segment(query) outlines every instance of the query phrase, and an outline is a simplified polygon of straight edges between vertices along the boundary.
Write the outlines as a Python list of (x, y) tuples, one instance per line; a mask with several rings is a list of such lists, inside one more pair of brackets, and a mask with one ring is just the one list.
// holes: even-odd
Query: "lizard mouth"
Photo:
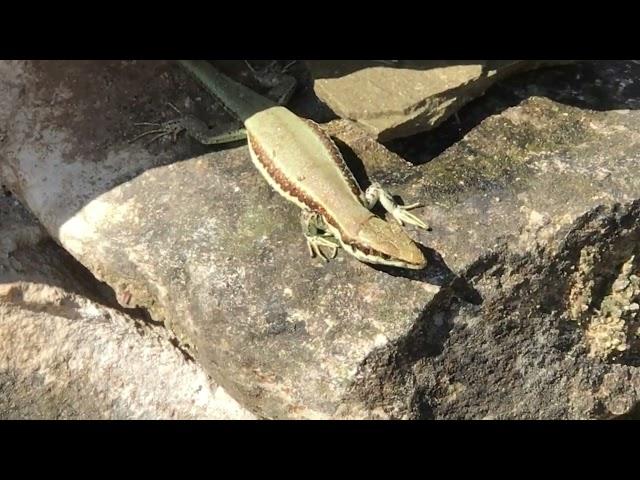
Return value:
[(398, 266), (417, 270), (425, 268), (427, 264), (427, 262), (423, 254), (417, 246), (412, 242), (409, 247), (408, 245), (403, 252), (402, 257), (395, 258), (388, 262), (390, 264), (395, 260)]
[(421, 251), (413, 244), (415, 251), (411, 252), (410, 256), (405, 255), (403, 258), (391, 256), (359, 245), (343, 245), (351, 254), (360, 260), (372, 264), (377, 264), (417, 270), (423, 269), (427, 266), (427, 262)]

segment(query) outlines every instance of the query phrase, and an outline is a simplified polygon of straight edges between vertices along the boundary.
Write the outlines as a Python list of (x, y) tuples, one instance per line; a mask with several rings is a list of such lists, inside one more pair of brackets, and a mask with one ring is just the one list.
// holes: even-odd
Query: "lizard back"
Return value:
[(362, 203), (362, 192), (343, 159), (341, 154), (328, 135), (316, 124), (308, 120), (303, 120), (284, 107), (272, 107), (259, 112), (245, 120), (249, 144), (253, 161), (267, 180), (287, 198), (302, 207), (316, 212), (322, 215), (328, 223), (346, 233), (355, 235), (364, 221), (374, 215)]

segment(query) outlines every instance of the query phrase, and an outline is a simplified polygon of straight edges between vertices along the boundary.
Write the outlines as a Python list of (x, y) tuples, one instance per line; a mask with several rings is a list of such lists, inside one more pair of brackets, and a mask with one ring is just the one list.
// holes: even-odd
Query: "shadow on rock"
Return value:
[(385, 144), (389, 149), (414, 164), (422, 164), (428, 162), (461, 140), (484, 120), (514, 106), (533, 96), (546, 97), (554, 101), (579, 108), (600, 111), (636, 109), (640, 106), (640, 85), (635, 82), (640, 74), (640, 64), (630, 61), (584, 61), (576, 64), (541, 68), (537, 70), (518, 74), (503, 80), (492, 86), (480, 97), (470, 102), (442, 123), (434, 130), (416, 135), (410, 138), (393, 140)]
[(483, 301), (482, 297), (478, 291), (464, 278), (454, 273), (448, 266), (440, 254), (433, 249), (418, 243), (418, 246), (427, 260), (427, 267), (422, 270), (410, 270), (397, 267), (384, 266), (380, 265), (370, 265), (375, 269), (393, 276), (415, 280), (450, 289), (455, 297), (474, 305), (481, 305)]

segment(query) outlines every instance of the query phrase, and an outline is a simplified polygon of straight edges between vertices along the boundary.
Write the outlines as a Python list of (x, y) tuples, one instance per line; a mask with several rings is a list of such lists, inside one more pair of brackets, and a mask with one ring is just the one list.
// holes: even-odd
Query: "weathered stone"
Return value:
[[(328, 265), (309, 258), (300, 232), (297, 208), (273, 192), (254, 169), (244, 146), (190, 158), (202, 149), (187, 141), (154, 146), (128, 145), (124, 139), (135, 134), (128, 122), (154, 119), (144, 105), (207, 103), (182, 74), (163, 63), (7, 62), (0, 64), (0, 113), (10, 120), (0, 157), (9, 186), (21, 196), (57, 239), (100, 278), (115, 288), (124, 303), (143, 306), (178, 334), (190, 352), (234, 398), (261, 416), (299, 418), (354, 417), (411, 418), (598, 418), (626, 413), (639, 400), (640, 386), (634, 293), (614, 294), (637, 270), (640, 206), (640, 181), (636, 176), (640, 145), (640, 113), (630, 110), (595, 112), (535, 97), (484, 121), (429, 164), (412, 167), (351, 126), (332, 125), (360, 181), (365, 171), (410, 202), (420, 199), (426, 206), (420, 213), (434, 227), (432, 232), (409, 231), (425, 248), (431, 265), (423, 273), (373, 268), (342, 254)], [(590, 354), (588, 332), (605, 299), (613, 312), (624, 308), (625, 348), (604, 356)], [(581, 251), (594, 250), (594, 263), (580, 274)], [(575, 320), (571, 298), (585, 299)], [(632, 70), (623, 80), (638, 78)]]
[(40, 227), (14, 200), (2, 197), (0, 201), (0, 370), (0, 419), (104, 419), (177, 418), (240, 419), (253, 417), (210, 380), (206, 373), (192, 361), (188, 361), (172, 343), (172, 339), (165, 329), (142, 322), (88, 298), (102, 298), (103, 294), (94, 286), (97, 282), (61, 248), (52, 242)]
[(471, 100), (481, 95), (492, 85), (509, 75), (550, 65), (563, 65), (568, 61), (548, 60), (514, 60), (492, 61), (485, 60), (465, 61), (453, 60), (393, 61), (350, 61), (314, 60), (306, 62), (312, 74), (316, 94), (323, 101), (340, 117), (354, 121), (380, 140), (384, 141), (407, 136), (433, 129)]
[(8, 195), (0, 195), (0, 284), (6, 285), (24, 283), (50, 285), (105, 305), (117, 306), (112, 289), (98, 280), (66, 251), (53, 241), (46, 231), (30, 213), (14, 198)]

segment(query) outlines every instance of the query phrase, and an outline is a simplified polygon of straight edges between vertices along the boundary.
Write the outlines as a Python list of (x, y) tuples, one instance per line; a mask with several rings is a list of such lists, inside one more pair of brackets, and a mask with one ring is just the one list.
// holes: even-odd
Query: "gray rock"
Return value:
[(510, 75), (550, 65), (563, 65), (571, 61), (545, 60), (508, 60), (496, 61), (482, 60), (466, 61), (454, 60), (440, 61), (436, 60), (354, 61), (313, 60), (306, 62), (314, 81), (314, 88), (318, 97), (324, 102), (340, 117), (354, 121), (381, 141), (404, 137), (433, 129), (471, 100), (483, 94), (492, 85)]
[[(330, 126), (361, 181), (364, 171), (409, 202), (420, 200), (427, 206), (419, 213), (433, 225), (433, 232), (409, 231), (424, 247), (431, 264), (423, 273), (373, 268), (342, 254), (327, 265), (309, 258), (299, 229), (297, 208), (274, 193), (254, 169), (244, 146), (193, 157), (204, 150), (183, 139), (178, 144), (128, 145), (125, 139), (136, 133), (129, 123), (153, 119), (151, 106), (162, 110), (165, 99), (197, 110), (210, 101), (179, 72), (163, 63), (49, 62), (0, 63), (0, 113), (9, 117), (7, 138), (0, 148), (0, 172), (46, 227), (75, 257), (116, 290), (122, 303), (143, 306), (174, 330), (188, 350), (235, 399), (260, 416), (279, 418), (600, 418), (627, 413), (638, 400), (636, 286), (640, 184), (637, 174), (640, 116), (635, 110), (593, 112), (535, 96), (486, 120), (430, 163), (414, 167), (383, 148), (358, 128), (340, 121)], [(621, 81), (638, 78), (632, 69)]]
[(206, 373), (192, 361), (186, 359), (165, 329), (145, 323), (87, 297), (101, 298), (105, 295), (91, 286), (98, 283), (61, 248), (53, 243), (39, 226), (15, 200), (0, 197), (0, 350), (0, 419), (246, 419), (254, 417), (229, 397), (223, 389), (210, 381)]
[(84, 267), (54, 241), (38, 221), (14, 198), (9, 195), (0, 195), (0, 284), (17, 284), (22, 283), (51, 285), (105, 305), (117, 307), (113, 292), (107, 285), (99, 281)]

